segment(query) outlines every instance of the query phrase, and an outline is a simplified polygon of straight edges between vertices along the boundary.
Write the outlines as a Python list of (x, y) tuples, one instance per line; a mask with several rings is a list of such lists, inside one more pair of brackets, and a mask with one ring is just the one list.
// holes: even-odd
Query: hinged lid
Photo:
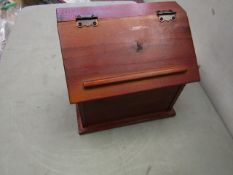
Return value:
[[(70, 102), (75, 103), (120, 95), (164, 87), (185, 84), (190, 82), (199, 81), (199, 74), (189, 23), (185, 11), (175, 2), (163, 2), (159, 3), (150, 3), (91, 7), (61, 8), (57, 9), (58, 28), (65, 71)], [(76, 22), (77, 16), (84, 16), (87, 14), (95, 15), (98, 20), (98, 25), (89, 25), (87, 20), (87, 26), (77, 27)]]

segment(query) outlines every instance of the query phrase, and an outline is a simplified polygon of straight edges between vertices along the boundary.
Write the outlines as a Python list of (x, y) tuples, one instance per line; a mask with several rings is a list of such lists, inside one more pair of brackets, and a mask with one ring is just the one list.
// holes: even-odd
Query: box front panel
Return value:
[(175, 87), (170, 87), (159, 89), (153, 90), (137, 93), (130, 94), (109, 98), (98, 100), (93, 101), (85, 102), (80, 105), (82, 112), (81, 116), (86, 126), (94, 124), (97, 124), (109, 121), (115, 121), (126, 118), (132, 117), (149, 114), (151, 113), (162, 112), (170, 110), (174, 101), (182, 86), (173, 86)]

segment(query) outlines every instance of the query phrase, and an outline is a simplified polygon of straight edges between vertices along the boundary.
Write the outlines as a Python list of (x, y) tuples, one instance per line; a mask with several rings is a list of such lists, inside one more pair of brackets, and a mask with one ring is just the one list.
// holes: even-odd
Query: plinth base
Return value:
[(160, 119), (175, 116), (175, 111), (173, 108), (169, 111), (164, 111), (153, 113), (143, 115), (139, 116), (134, 116), (126, 118), (113, 121), (108, 121), (96, 124), (88, 125), (84, 127), (82, 121), (79, 110), (78, 105), (77, 106), (77, 116), (78, 124), (79, 134), (91, 133), (92, 132), (109, 129), (113, 128), (120, 127), (128, 125), (142, 122), (146, 121)]

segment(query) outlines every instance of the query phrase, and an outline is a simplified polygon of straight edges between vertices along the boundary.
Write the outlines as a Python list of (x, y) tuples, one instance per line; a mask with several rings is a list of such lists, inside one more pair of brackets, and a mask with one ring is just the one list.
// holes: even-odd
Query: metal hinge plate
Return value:
[(96, 27), (98, 24), (98, 17), (92, 14), (93, 15), (80, 15), (76, 16), (76, 26), (80, 28), (84, 27), (85, 26), (87, 27), (92, 26)]
[(159, 21), (161, 22), (168, 21), (172, 21), (176, 19), (176, 12), (171, 10), (163, 10), (161, 11), (157, 11), (157, 16), (159, 17)]

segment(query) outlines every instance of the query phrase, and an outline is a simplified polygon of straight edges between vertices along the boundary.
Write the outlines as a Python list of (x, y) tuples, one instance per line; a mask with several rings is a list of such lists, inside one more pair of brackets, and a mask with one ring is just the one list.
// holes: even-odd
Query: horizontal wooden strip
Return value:
[(98, 78), (90, 80), (85, 80), (83, 83), (83, 87), (86, 88), (91, 88), (99, 86), (115, 84), (116, 83), (121, 83), (131, 81), (142, 80), (140, 79), (154, 78), (158, 77), (171, 75), (175, 74), (184, 73), (187, 71), (187, 68), (183, 67), (171, 67), (167, 68), (164, 68), (160, 69), (150, 70), (138, 72), (124, 74), (116, 75), (105, 77)]

